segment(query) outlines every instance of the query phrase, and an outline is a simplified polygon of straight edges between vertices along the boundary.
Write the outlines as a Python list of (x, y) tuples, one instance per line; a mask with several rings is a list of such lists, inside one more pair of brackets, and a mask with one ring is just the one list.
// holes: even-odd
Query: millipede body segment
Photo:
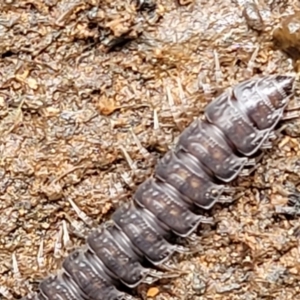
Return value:
[(171, 236), (185, 237), (191, 234), (201, 222), (205, 222), (205, 218), (200, 215), (197, 208), (208, 210), (217, 202), (221, 201), (228, 182), (233, 181), (265, 145), (280, 120), (293, 92), (294, 76), (274, 75), (247, 80), (224, 92), (206, 107), (203, 119), (198, 118), (183, 131), (174, 149), (167, 152), (157, 165), (153, 176), (139, 186), (130, 203), (124, 204), (115, 211), (111, 220), (88, 236), (85, 246), (72, 252), (64, 261), (58, 274), (49, 276), (40, 283), (39, 293), (26, 296), (23, 300), (33, 299), (38, 300), (103, 300), (120, 299), (126, 295), (120, 287), (124, 286), (134, 288), (144, 281), (150, 269), (145, 264), (159, 265), (169, 259), (171, 255), (179, 249), (177, 245), (171, 242)]

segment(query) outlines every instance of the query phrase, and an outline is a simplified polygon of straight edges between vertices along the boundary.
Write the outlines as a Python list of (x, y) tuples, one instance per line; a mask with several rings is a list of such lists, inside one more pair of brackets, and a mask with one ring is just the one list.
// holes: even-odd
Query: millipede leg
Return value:
[(253, 172), (257, 167), (259, 161), (263, 158), (264, 155), (263, 150), (260, 154), (253, 158), (249, 159), (248, 160), (245, 165), (245, 167), (251, 167), (248, 169), (243, 169), (240, 174), (241, 176), (245, 176), (244, 173), (247, 176)]
[(167, 264), (163, 264), (159, 266), (158, 265), (159, 270), (149, 270), (149, 272), (145, 279), (144, 278), (143, 283), (150, 285), (162, 279), (169, 279), (176, 278), (184, 274), (186, 274), (180, 269), (176, 268), (169, 263)]
[(263, 145), (262, 143), (261, 149), (264, 150), (270, 149), (274, 146), (273, 145), (271, 141), (266, 141)]
[(229, 195), (233, 195), (235, 194), (237, 190), (242, 189), (238, 187), (228, 186), (224, 186), (223, 191), (225, 194)]
[(276, 213), (282, 214), (293, 215), (293, 216), (300, 215), (300, 209), (296, 207), (282, 206), (276, 206), (275, 209)]
[(149, 272), (149, 276), (147, 276), (143, 282), (147, 284), (152, 284), (159, 280), (163, 279), (176, 278), (184, 274), (183, 271), (172, 266), (169, 266), (164, 264), (161, 266), (159, 266), (159, 269), (163, 270), (161, 271), (155, 270), (151, 270), (151, 272)]
[(257, 165), (253, 166), (254, 167), (248, 169), (244, 169), (240, 172), (239, 176), (241, 177), (250, 176), (258, 167), (258, 165)]
[(163, 276), (160, 278), (174, 278), (184, 275), (182, 274), (187, 274), (186, 272), (181, 269), (179, 269), (170, 261), (169, 261), (159, 266), (160, 269), (166, 272), (167, 272), (167, 274), (163, 273)]
[(223, 204), (229, 204), (234, 202), (235, 200), (234, 198), (227, 196), (222, 196), (218, 199), (218, 203)]
[[(290, 120), (299, 118), (300, 116), (300, 111), (288, 111), (284, 112), (284, 113), (282, 117), (282, 121)], [(300, 105), (299, 108), (300, 110)]]

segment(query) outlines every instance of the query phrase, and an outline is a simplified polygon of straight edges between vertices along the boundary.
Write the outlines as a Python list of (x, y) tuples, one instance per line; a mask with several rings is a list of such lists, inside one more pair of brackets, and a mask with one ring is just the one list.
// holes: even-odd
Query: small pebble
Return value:
[(157, 287), (151, 287), (147, 292), (147, 297), (151, 297), (152, 298), (158, 295), (160, 291), (159, 290)]

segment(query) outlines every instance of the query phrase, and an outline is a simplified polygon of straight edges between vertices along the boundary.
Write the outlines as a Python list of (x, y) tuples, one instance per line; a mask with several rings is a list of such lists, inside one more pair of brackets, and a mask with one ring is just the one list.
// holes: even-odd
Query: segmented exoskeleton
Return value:
[(144, 262), (160, 265), (179, 249), (170, 239), (171, 235), (187, 237), (205, 218), (199, 214), (197, 208), (208, 210), (217, 202), (223, 200), (226, 183), (233, 181), (249, 163), (261, 149), (269, 145), (269, 138), (280, 120), (293, 92), (294, 76), (276, 75), (243, 81), (219, 96), (206, 107), (203, 119), (198, 118), (181, 134), (174, 150), (167, 152), (157, 165), (153, 176), (140, 185), (133, 197), (133, 201), (123, 205), (114, 212), (111, 220), (88, 236), (86, 246), (74, 251), (64, 260), (61, 271), (43, 280), (40, 285), (38, 294), (30, 295), (22, 299), (55, 300), (89, 299), (98, 300), (119, 299), (125, 295), (120, 290), (120, 286), (135, 287), (145, 279), (149, 271)]

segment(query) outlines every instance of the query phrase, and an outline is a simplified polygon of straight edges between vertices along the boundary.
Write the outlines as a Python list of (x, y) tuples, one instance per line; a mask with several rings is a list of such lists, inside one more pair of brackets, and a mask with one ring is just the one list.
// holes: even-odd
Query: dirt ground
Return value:
[[(0, 19), (0, 257), (0, 299), (18, 299), (36, 289), (40, 280), (60, 267), (64, 256), (77, 246), (82, 245), (88, 232), (105, 221), (116, 208), (130, 198), (139, 183), (151, 174), (157, 158), (161, 157), (174, 142), (179, 134), (216, 94), (235, 83), (256, 74), (284, 73), (293, 71), (292, 62), (281, 52), (273, 49), (271, 41), (272, 31), (284, 17), (299, 9), (299, 1), (258, 1), (264, 24), (263, 32), (259, 33), (248, 27), (242, 13), (242, 1), (218, 0), (157, 0), (132, 1), (116, 0), (89, 0), (85, 1), (51, 0), (2, 0)], [(297, 205), (299, 176), (300, 132), (296, 122), (287, 122), (287, 129), (267, 153), (252, 176), (240, 178), (233, 184), (242, 190), (242, 196), (231, 205), (217, 205), (211, 212), (216, 225), (203, 225), (193, 237), (198, 250), (192, 254), (174, 256), (172, 263), (182, 272), (178, 278), (160, 280), (151, 286), (142, 285), (137, 291), (139, 299), (216, 299), (300, 299), (300, 243), (299, 216), (286, 214), (278, 206), (285, 206), (288, 200)]]

